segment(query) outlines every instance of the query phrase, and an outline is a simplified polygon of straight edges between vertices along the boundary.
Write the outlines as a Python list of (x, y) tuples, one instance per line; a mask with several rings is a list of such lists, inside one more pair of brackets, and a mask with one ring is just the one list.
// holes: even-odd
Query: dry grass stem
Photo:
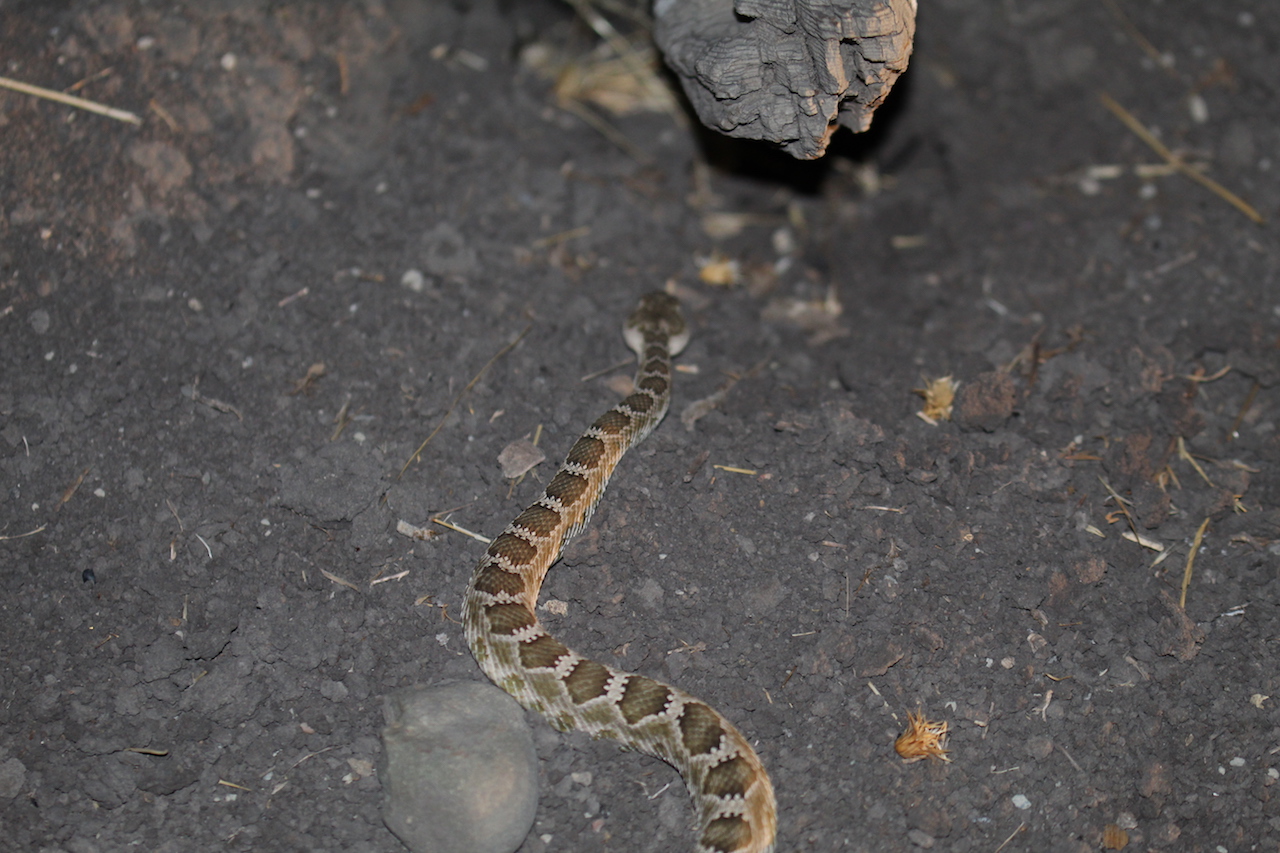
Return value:
[(153, 98), (149, 101), (148, 108), (165, 122), (171, 132), (176, 133), (180, 132), (181, 128), (174, 116), (165, 109)]
[(1147, 145), (1180, 172), (1203, 186), (1239, 210), (1256, 224), (1262, 225), (1265, 220), (1256, 209), (1226, 188), (1190, 165), (1160, 142), (1141, 122), (1105, 92), (1099, 95), (1101, 102)]
[(693, 432), (697, 421), (714, 411), (725, 399), (738, 382), (755, 377), (766, 365), (769, 359), (767, 357), (744, 373), (739, 374), (727, 373), (727, 379), (719, 389), (706, 397), (694, 401), (689, 404), (681, 411), (680, 420), (685, 427), (687, 431)]
[(351, 396), (349, 393), (333, 420), (335, 428), (330, 437), (330, 441), (336, 441), (342, 434), (351, 421), (350, 410)]
[(1179, 608), (1185, 611), (1185, 604), (1187, 593), (1192, 576), (1195, 558), (1202, 543), (1204, 535), (1210, 522), (1210, 518), (1206, 517), (1199, 527), (1195, 535), (1187, 560), (1179, 598)]
[(59, 501), (59, 506), (67, 504), (74, 496), (84, 481), (92, 467), (86, 467), (77, 478), (64, 492)]
[(1202, 368), (1198, 368), (1196, 372), (1192, 374), (1183, 376), (1188, 380), (1197, 383), (1205, 383), (1212, 382), (1224, 377), (1233, 368), (1230, 364), (1209, 375), (1205, 375)]
[(280, 299), (277, 303), (277, 307), (282, 308), (286, 306), (295, 300), (309, 295), (310, 291), (309, 286), (305, 286), (294, 293)]
[(492, 540), (479, 534), (457, 525), (438, 517), (435, 517), (430, 520), (434, 523), (455, 531), (481, 542), (485, 544), (491, 544)]
[(1026, 822), (1024, 820), (992, 853), (1000, 853), (1018, 834), (1024, 830), (1026, 826)]
[(199, 393), (198, 388), (200, 381), (198, 376), (193, 382), (191, 388), (191, 399), (193, 403), (205, 405), (217, 411), (224, 413), (234, 414), (239, 421), (243, 422), (244, 418), (239, 409), (233, 405), (216, 398), (207, 397)]
[(0, 87), (7, 88), (21, 93), (56, 102), (110, 118), (140, 126), (142, 120), (139, 116), (131, 112), (114, 108), (92, 101), (53, 90), (20, 82), (6, 77), (0, 77)]
[(1155, 552), (1160, 552), (1164, 551), (1164, 546), (1159, 542), (1142, 536), (1129, 531), (1124, 531), (1119, 535), (1123, 538)]
[(1243, 422), (1246, 415), (1252, 406), (1261, 387), (1260, 381), (1255, 380), (1245, 398), (1226, 438), (1227, 441), (1231, 441), (1238, 436), (1239, 429)]
[(635, 362), (637, 360), (633, 357), (619, 362), (586, 375), (579, 380), (582, 382), (587, 382), (627, 366)]
[(23, 534), (4, 535), (0, 535), (0, 541), (5, 541), (23, 538), (37, 534), (47, 529), (47, 525), (42, 525)]
[(355, 584), (322, 568), (320, 573), (327, 579), (335, 583), (349, 588), (358, 592), (360, 591), (359, 587)]
[(588, 235), (591, 230), (591, 226), (584, 225), (542, 238), (535, 240), (530, 244), (531, 248), (536, 249), (548, 248), (557, 244)]
[(1127, 508), (1128, 501), (1121, 497), (1103, 478), (1099, 477), (1099, 480), (1114, 500), (1128, 522), (1131, 531), (1134, 537), (1139, 536), (1135, 520)]
[[(611, 97), (600, 103), (618, 114), (622, 114), (607, 105), (610, 99), (617, 99), (621, 96), (620, 104), (629, 107), (633, 111), (641, 109), (675, 115), (678, 111), (676, 98), (657, 72), (658, 62), (656, 51), (647, 35), (637, 44), (624, 37), (586, 0), (568, 0), (573, 8), (609, 46), (616, 58), (597, 62), (595, 74), (602, 79), (595, 88), (603, 88)], [(625, 74), (613, 67), (613, 63), (625, 70)]]
[(1123, 11), (1115, 0), (1103, 0), (1104, 4), (1118, 21), (1129, 36), (1157, 66), (1176, 79), (1178, 75), (1173, 68), (1172, 57), (1161, 52), (1144, 35)]
[(477, 373), (472, 379), (459, 393), (452, 402), (434, 429), (405, 462), (396, 479), (399, 480), (407, 470), (418, 458), (427, 445), (443, 427), (448, 418), (461, 400), (479, 381), (490, 367), (503, 356), (512, 350), (523, 338), (532, 327), (530, 323), (515, 338), (496, 353)]
[(633, 143), (620, 131), (607, 121), (594, 113), (583, 104), (575, 100), (564, 100), (559, 106), (574, 115), (603, 136), (622, 151), (638, 163), (647, 164), (652, 162), (651, 156)]
[(1177, 450), (1179, 458), (1189, 463), (1207, 484), (1212, 488), (1216, 488), (1215, 484), (1207, 475), (1203, 469), (1189, 452), (1186, 447), (1184, 438), (1179, 436), (1177, 443)]
[(723, 465), (717, 464), (713, 464), (712, 467), (729, 473), (735, 473), (749, 475), (754, 475), (758, 474), (758, 471), (751, 469), (747, 469)]

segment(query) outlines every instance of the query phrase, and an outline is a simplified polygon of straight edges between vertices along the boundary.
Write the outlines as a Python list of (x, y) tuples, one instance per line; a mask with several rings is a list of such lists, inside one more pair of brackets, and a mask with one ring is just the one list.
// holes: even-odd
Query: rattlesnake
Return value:
[(640, 360), (633, 393), (596, 420), (577, 441), (542, 496), (518, 516), (489, 547), (473, 574), (466, 593), (464, 621), (468, 645), (486, 675), (525, 706), (537, 711), (559, 730), (579, 729), (597, 737), (608, 737), (667, 762), (679, 771), (694, 800), (699, 822), (697, 853), (767, 853), (774, 850), (776, 808), (770, 779), (750, 744), (726, 718), (705, 703), (676, 688), (587, 659), (552, 637), (538, 621), (534, 608), (547, 570), (558, 560), (566, 543), (586, 526), (621, 456), (651, 433), (664, 416), (670, 403), (671, 359), (687, 343), (688, 331), (676, 299), (660, 291), (645, 296), (626, 323), (623, 335)]

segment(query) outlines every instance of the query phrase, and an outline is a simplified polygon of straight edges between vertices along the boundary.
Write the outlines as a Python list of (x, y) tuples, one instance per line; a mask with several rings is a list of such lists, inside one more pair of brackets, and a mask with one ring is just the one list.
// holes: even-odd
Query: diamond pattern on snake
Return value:
[(670, 404), (673, 359), (687, 344), (688, 330), (675, 297), (659, 291), (644, 296), (624, 326), (624, 339), (640, 360), (633, 393), (598, 418), (577, 440), (542, 496), (515, 518), (489, 547), (474, 572), (466, 592), (464, 622), (468, 645), (485, 674), (525, 707), (537, 711), (559, 730), (577, 729), (597, 737), (606, 737), (671, 764), (682, 776), (694, 802), (698, 824), (695, 850), (699, 853), (764, 853), (775, 850), (776, 808), (771, 781), (755, 751), (739, 730), (714, 708), (675, 687), (588, 659), (552, 637), (539, 621), (535, 610), (542, 581), (569, 541), (586, 526), (622, 456), (646, 438), (662, 420)]

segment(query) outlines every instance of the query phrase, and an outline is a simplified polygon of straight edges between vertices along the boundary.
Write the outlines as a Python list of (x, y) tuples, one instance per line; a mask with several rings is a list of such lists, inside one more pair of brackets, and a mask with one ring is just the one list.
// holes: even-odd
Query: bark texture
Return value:
[(915, 30), (916, 0), (659, 0), (655, 5), (655, 40), (705, 125), (731, 136), (775, 142), (794, 157), (811, 160), (822, 156), (835, 129), (842, 125), (862, 132), (898, 77), (908, 66)]

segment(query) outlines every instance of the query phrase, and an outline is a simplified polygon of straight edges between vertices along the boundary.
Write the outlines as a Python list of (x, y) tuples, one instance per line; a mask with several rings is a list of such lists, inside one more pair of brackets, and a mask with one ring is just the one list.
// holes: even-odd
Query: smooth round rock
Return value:
[(537, 806), (537, 760), (531, 731), (521, 707), (512, 697), (489, 683), (470, 682), (433, 687), (411, 687), (394, 692), (385, 698), (384, 756), (379, 775), (387, 795), (382, 816), (389, 829), (416, 853), (511, 853), (520, 846), (532, 826)]
[(0, 763), (0, 801), (14, 799), (21, 791), (25, 780), (26, 770), (25, 765), (15, 757), (11, 757)]

